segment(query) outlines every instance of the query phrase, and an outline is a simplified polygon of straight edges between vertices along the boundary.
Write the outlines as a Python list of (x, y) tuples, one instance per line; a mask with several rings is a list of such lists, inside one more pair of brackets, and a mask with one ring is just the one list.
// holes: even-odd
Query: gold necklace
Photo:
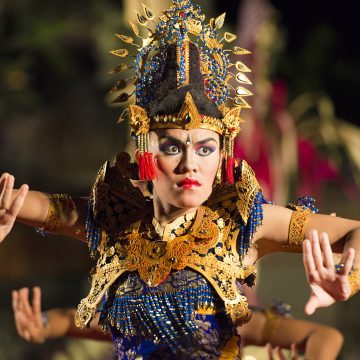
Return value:
[(174, 239), (175, 237), (184, 235), (189, 228), (192, 224), (196, 214), (196, 211), (193, 211), (182, 216), (176, 219), (170, 223), (163, 226), (159, 223), (155, 217), (153, 217), (152, 222), (155, 231), (162, 241), (169, 241)]

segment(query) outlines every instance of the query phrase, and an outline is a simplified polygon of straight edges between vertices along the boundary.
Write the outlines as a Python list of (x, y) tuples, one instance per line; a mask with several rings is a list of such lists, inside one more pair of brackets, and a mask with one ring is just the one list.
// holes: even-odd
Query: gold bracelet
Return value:
[(62, 216), (66, 209), (72, 210), (75, 206), (70, 196), (65, 194), (53, 194), (50, 199), (50, 203), (48, 213), (45, 221), (43, 225), (40, 229), (42, 232), (57, 233), (61, 225), (61, 220)]
[(351, 297), (357, 293), (360, 289), (360, 273), (359, 268), (354, 268), (356, 269), (352, 270), (348, 276), (348, 278), (350, 285), (351, 292), (350, 297)]
[(288, 242), (288, 247), (301, 247), (305, 237), (306, 227), (309, 219), (309, 215), (313, 213), (309, 208), (304, 210), (298, 210), (294, 211), (291, 217), (289, 229)]

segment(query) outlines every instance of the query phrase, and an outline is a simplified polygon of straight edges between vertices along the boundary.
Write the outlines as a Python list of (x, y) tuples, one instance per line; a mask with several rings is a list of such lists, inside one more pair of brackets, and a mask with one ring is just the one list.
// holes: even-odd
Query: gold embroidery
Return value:
[(355, 295), (359, 290), (360, 288), (360, 273), (359, 269), (355, 269), (348, 275), (348, 279), (350, 284), (351, 292), (351, 296)]
[(160, 238), (161, 240), (168, 241), (173, 239), (177, 236), (181, 236), (185, 234), (185, 233), (189, 228), (192, 224), (192, 222), (196, 214), (196, 211), (192, 212), (180, 217), (169, 224), (164, 225), (166, 226), (161, 226), (157, 220), (153, 217), (152, 224), (156, 233)]
[[(139, 190), (133, 187), (130, 181), (113, 168), (107, 169), (100, 173), (94, 190), (95, 204), (95, 216), (105, 228), (100, 251), (100, 258), (93, 278), (91, 290), (87, 298), (83, 299), (78, 310), (77, 325), (84, 326), (91, 318), (104, 293), (124, 271), (136, 271), (144, 282), (156, 287), (174, 270), (181, 270), (187, 267), (191, 268), (204, 276), (224, 302), (226, 310), (235, 325), (248, 321), (251, 314), (245, 297), (240, 294), (236, 281), (243, 283), (248, 276), (255, 273), (254, 269), (242, 266), (241, 260), (237, 252), (236, 243), (239, 231), (239, 221), (246, 224), (256, 195), (260, 188), (250, 167), (243, 161), (241, 171), (237, 175), (239, 180), (235, 185), (218, 189), (212, 196), (208, 206), (200, 206), (192, 225), (186, 233), (176, 237), (168, 242), (156, 240), (157, 236), (149, 218), (149, 223), (143, 222), (151, 208), (144, 201), (136, 200), (136, 197), (129, 196), (129, 192)], [(129, 206), (136, 213), (133, 218), (128, 218), (119, 226), (119, 217), (124, 213), (115, 206)], [(132, 203), (127, 201), (132, 197)]]
[[(181, 270), (187, 267), (191, 268), (200, 273), (209, 281), (224, 302), (226, 310), (236, 325), (248, 320), (250, 315), (246, 298), (239, 294), (236, 281), (242, 282), (248, 274), (248, 269), (242, 267), (239, 257), (236, 251), (236, 236), (232, 237), (232, 242), (228, 249), (225, 241), (230, 228), (233, 224), (231, 219), (226, 224), (217, 214), (207, 207), (200, 207), (198, 211), (193, 225), (185, 236), (177, 237), (170, 242), (160, 241), (152, 241), (144, 238), (145, 233), (139, 232), (141, 222), (134, 224), (127, 232), (113, 238), (110, 236), (106, 237), (101, 250), (101, 256), (94, 276), (90, 293), (81, 303), (78, 310), (77, 321), (78, 326), (82, 326), (90, 320), (95, 304), (100, 302), (105, 291), (124, 271), (137, 271), (142, 280), (151, 286), (156, 286), (166, 279), (172, 270)], [(117, 246), (111, 246), (114, 242)]]
[(288, 247), (301, 247), (303, 241), (305, 236), (306, 228), (310, 213), (312, 213), (310, 209), (306, 209), (304, 210), (298, 210), (294, 211), (291, 217), (289, 229)]
[(254, 173), (250, 166), (243, 160), (240, 167), (236, 168), (236, 172), (235, 175), (238, 179), (234, 185), (216, 185), (208, 201), (207, 202), (208, 206), (217, 211), (219, 215), (226, 219), (230, 217), (237, 222), (238, 218), (243, 224), (247, 223), (256, 195), (261, 189), (257, 181)]
[(75, 205), (70, 196), (65, 194), (52, 194), (50, 200), (49, 208), (48, 212), (47, 217), (43, 225), (39, 230), (46, 232), (57, 233), (62, 223), (62, 218), (66, 217), (68, 213), (74, 210)]

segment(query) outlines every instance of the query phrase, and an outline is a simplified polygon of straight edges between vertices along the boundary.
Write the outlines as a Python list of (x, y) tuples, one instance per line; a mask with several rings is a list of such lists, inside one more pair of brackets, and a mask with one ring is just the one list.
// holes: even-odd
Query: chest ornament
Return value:
[(114, 236), (107, 235), (107, 240), (102, 242), (101, 254), (92, 281), (92, 287), (89, 295), (80, 303), (76, 318), (76, 324), (80, 327), (85, 326), (95, 314), (95, 310), (105, 292), (115, 281), (122, 274), (127, 271), (138, 273), (142, 280), (150, 286), (155, 287), (161, 284), (169, 275), (173, 271), (191, 268), (204, 276), (224, 302), (225, 307), (235, 325), (247, 320), (250, 314), (245, 297), (240, 294), (238, 282), (242, 283), (249, 274), (249, 269), (242, 266), (236, 251), (236, 234), (237, 230), (231, 219), (224, 221), (218, 214), (207, 207), (203, 206), (199, 208), (193, 224), (185, 235), (177, 237), (170, 241), (154, 240), (147, 238), (146, 232), (142, 232), (141, 222), (136, 223), (124, 233)]

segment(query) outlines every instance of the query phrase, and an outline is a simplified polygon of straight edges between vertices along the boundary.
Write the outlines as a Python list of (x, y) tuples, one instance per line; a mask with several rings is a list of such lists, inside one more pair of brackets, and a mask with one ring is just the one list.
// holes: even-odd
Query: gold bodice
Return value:
[[(98, 253), (98, 260), (89, 295), (81, 301), (76, 318), (77, 325), (82, 327), (88, 323), (95, 314), (96, 308), (109, 287), (125, 272), (137, 272), (143, 281), (152, 286), (157, 286), (168, 277), (171, 272), (191, 268), (204, 276), (224, 302), (225, 308), (236, 325), (246, 321), (250, 314), (246, 300), (239, 291), (238, 282), (243, 283), (248, 276), (254, 274), (254, 269), (242, 265), (242, 260), (237, 251), (236, 246), (240, 226), (246, 224), (256, 195), (260, 189), (251, 168), (243, 161), (237, 172), (238, 181), (234, 185), (225, 187), (216, 187), (207, 203), (199, 208), (192, 224), (184, 234), (165, 241), (154, 238), (149, 230), (151, 223), (150, 218), (152, 202), (139, 191), (124, 173), (118, 164), (111, 168), (106, 163), (100, 171), (93, 189), (94, 218), (102, 228), (102, 237)], [(129, 217), (128, 223), (119, 223), (116, 219)], [(128, 203), (129, 195), (136, 195), (131, 197), (132, 203)]]

